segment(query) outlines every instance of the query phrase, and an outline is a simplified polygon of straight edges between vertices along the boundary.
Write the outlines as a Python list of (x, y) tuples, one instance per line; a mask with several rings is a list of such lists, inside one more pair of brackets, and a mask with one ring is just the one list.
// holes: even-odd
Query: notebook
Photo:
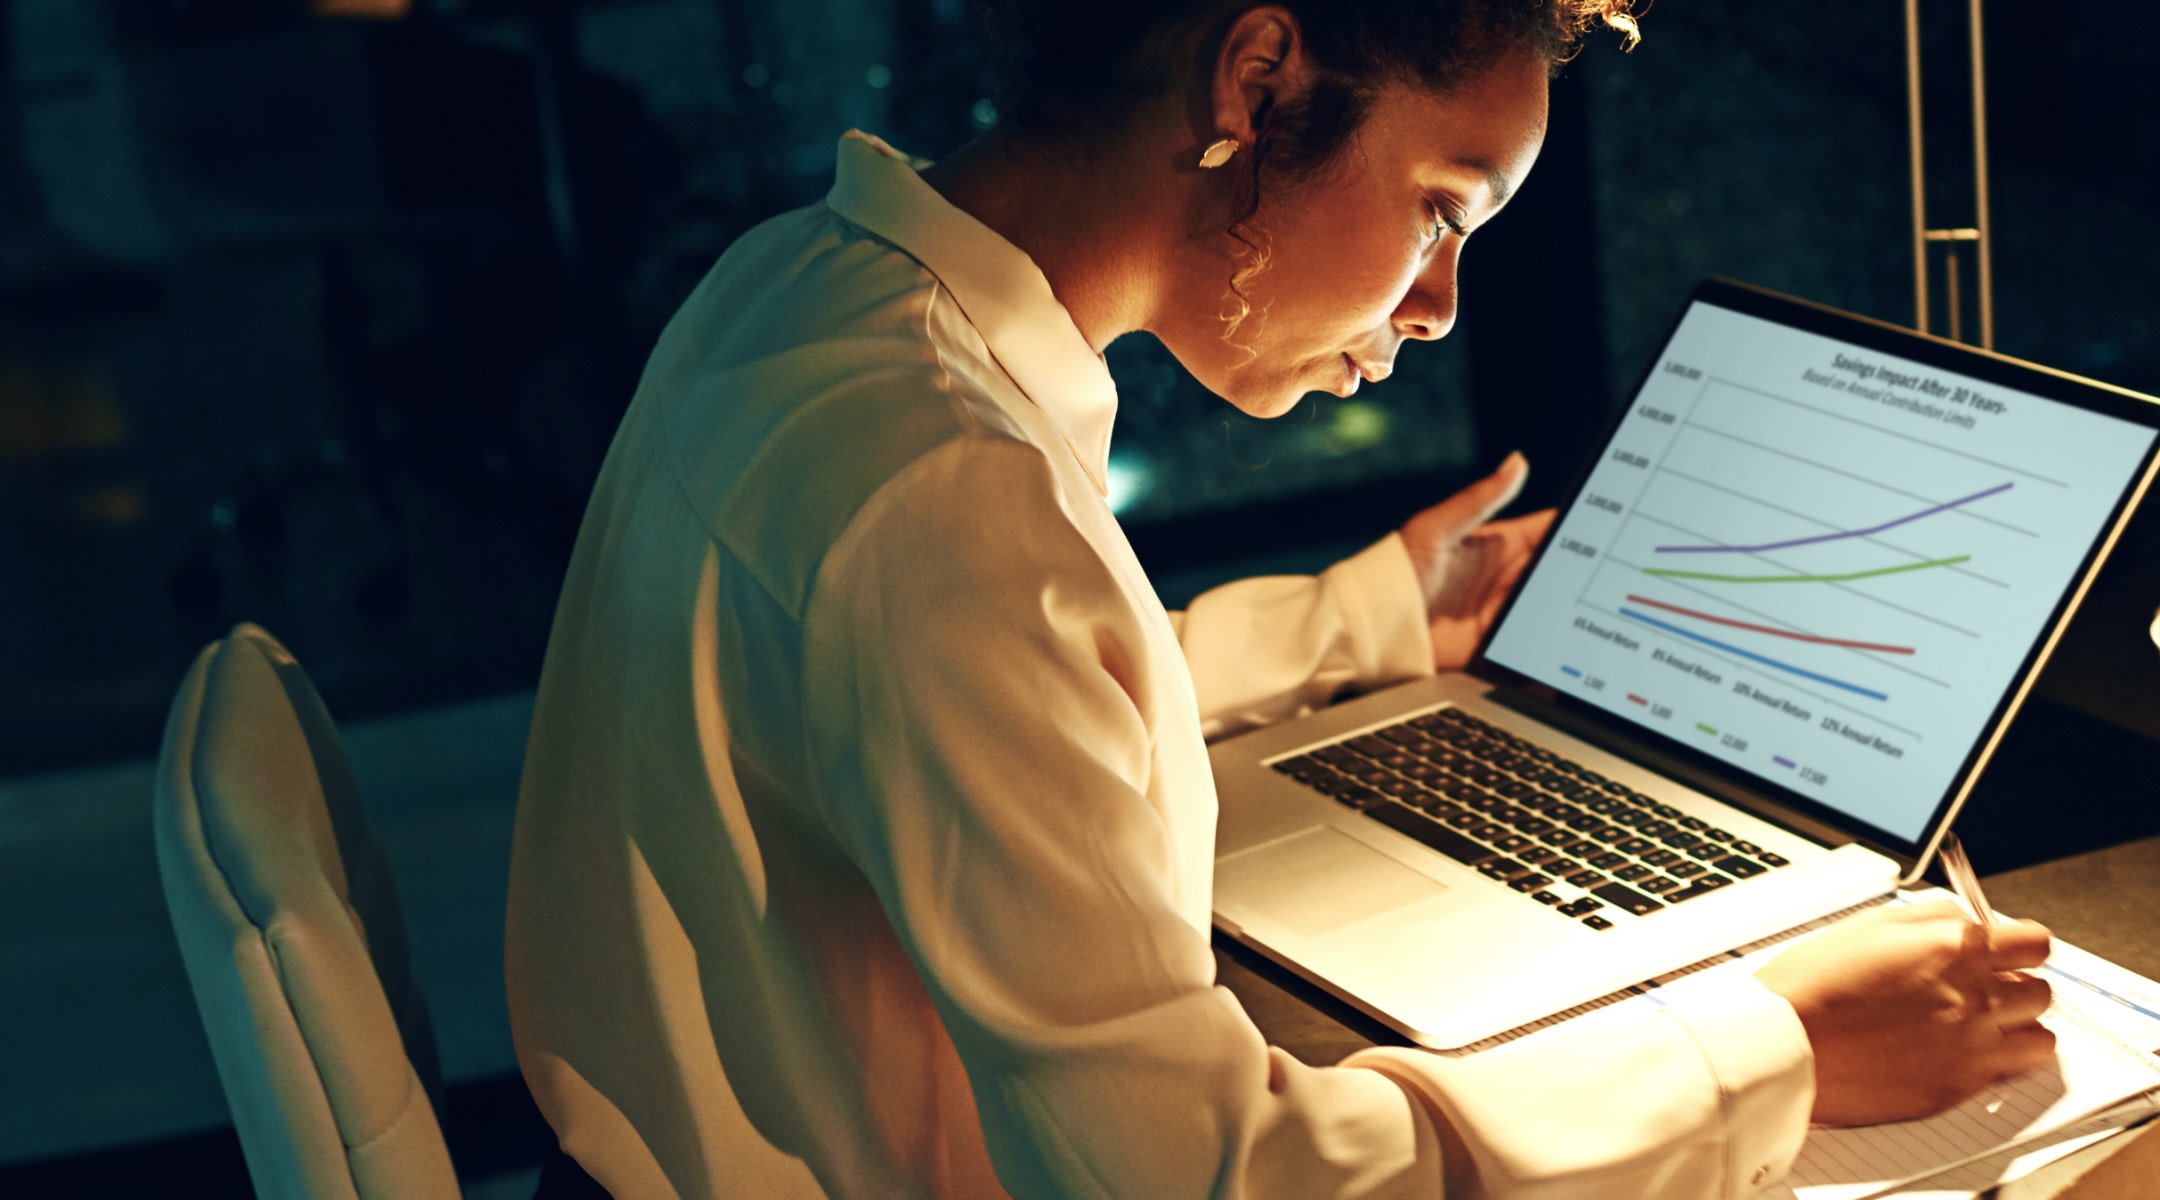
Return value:
[(1214, 908), (1217, 927), (1419, 1043), (1438, 1049), (1467, 1046), (1873, 898), (1918, 878), (2155, 472), (2160, 406), (2152, 398), (1727, 281), (1707, 280), (1691, 294), (1469, 669), (1355, 699), (1211, 747), (1220, 803)]

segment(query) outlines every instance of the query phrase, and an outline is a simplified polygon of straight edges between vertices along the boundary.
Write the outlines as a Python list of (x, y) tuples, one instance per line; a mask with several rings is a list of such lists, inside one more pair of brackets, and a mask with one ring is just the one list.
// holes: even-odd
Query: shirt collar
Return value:
[(1117, 402), (1114, 383), (1101, 356), (1093, 352), (1038, 267), (1025, 253), (973, 217), (950, 204), (917, 175), (919, 166), (874, 136), (852, 130), (840, 139), (836, 180), (826, 202), (835, 213), (900, 248), (936, 276), (986, 342), (992, 355), (1031, 401), (1052, 420), (1099, 492), (1107, 493), (1107, 458)]

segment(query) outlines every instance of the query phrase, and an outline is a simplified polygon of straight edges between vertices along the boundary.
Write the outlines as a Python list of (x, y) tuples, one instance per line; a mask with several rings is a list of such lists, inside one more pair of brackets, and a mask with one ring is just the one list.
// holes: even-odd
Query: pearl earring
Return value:
[(1223, 138), (1206, 147), (1197, 165), (1203, 169), (1213, 169), (1221, 167), (1229, 161), (1241, 146), (1235, 138)]

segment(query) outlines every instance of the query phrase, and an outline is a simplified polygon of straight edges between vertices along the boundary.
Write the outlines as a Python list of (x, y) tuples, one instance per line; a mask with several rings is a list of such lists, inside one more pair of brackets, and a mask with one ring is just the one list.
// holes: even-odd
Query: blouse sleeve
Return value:
[(1642, 1194), (1678, 1200), (1749, 1195), (1748, 1175), (1700, 1165), (1762, 1158), (1791, 1133), (1793, 1055), (1774, 1014), (1758, 1010), (1726, 1034), (1686, 1017), (1521, 1051), (1505, 1065), (1460, 1064), (1408, 1051), (1375, 1051), (1348, 1067), (1310, 1068), (1265, 1043), (1230, 993), (1216, 986), (1207, 930), (1184, 916), (1166, 812), (1150, 797), (1152, 696), (1186, 694), (1150, 674), (1185, 669), (1175, 656), (1146, 653), (1148, 618), (1063, 512), (1046, 464), (1028, 448), (952, 447), (920, 460), (873, 498), (826, 557), (805, 618), (804, 702), (822, 820), (874, 889), (966, 1068), (991, 1162), (1013, 1196), (1133, 1198), (1439, 1197), (1449, 1172), (1463, 1195), (1553, 1198)]
[(1172, 617), (1193, 678), (1207, 737), (1211, 740), (1313, 710), (1348, 688), (1363, 690), (1434, 673), (1433, 654), (1421, 592), (1401, 537), (1393, 534), (1315, 576), (1270, 576), (1239, 580), (1208, 591)]

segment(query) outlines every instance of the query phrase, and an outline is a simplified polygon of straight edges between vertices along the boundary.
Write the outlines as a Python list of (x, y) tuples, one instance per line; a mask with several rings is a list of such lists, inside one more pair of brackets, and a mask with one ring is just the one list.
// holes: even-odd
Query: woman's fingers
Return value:
[(2001, 971), (2037, 967), (2046, 961), (2052, 949), (2051, 933), (2043, 926), (2028, 919), (1996, 923), (1989, 928), (1990, 965), (1994, 970)]
[(1494, 472), (1422, 513), (1412, 521), (1422, 526), (1421, 532), (1436, 542), (1457, 540), (1482, 526), (1496, 513), (1511, 503), (1521, 490), (1528, 473), (1528, 462), (1518, 452), (1510, 454)]
[(1991, 1008), (1997, 1024), (2007, 1029), (2030, 1024), (2048, 1009), (2052, 1001), (2052, 987), (2044, 980), (2028, 977), (1998, 979), (1991, 991)]
[(2000, 1076), (2008, 1076), (2039, 1068), (2054, 1060), (2057, 1035), (2044, 1025), (2030, 1024), (2019, 1028), (2005, 1031), (2003, 1041), (1996, 1054)]

